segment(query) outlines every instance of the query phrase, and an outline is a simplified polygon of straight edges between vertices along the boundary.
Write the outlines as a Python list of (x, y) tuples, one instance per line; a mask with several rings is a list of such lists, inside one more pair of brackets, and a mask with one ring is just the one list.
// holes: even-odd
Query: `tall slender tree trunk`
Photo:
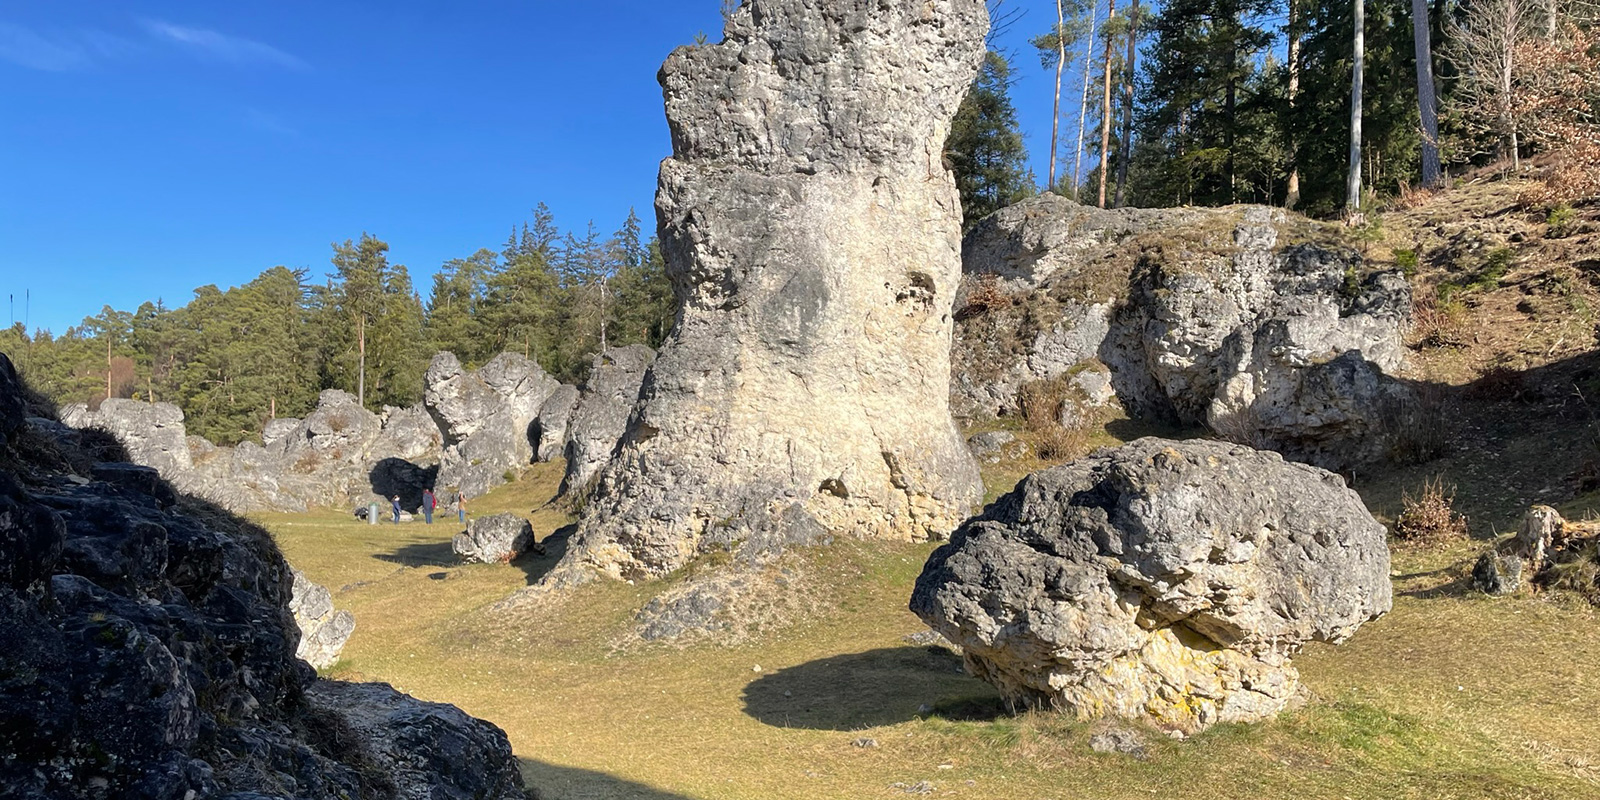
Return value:
[(1133, 0), (1129, 16), (1126, 64), (1123, 83), (1124, 95), (1122, 134), (1114, 207), (1123, 207), (1125, 198), (1125, 188), (1131, 157), (1134, 98), (1134, 79), (1136, 72), (1136, 52), (1137, 32), (1135, 27), (1139, 20), (1139, 0)]
[(1082, 182), (1081, 175), (1081, 164), (1084, 144), (1088, 93), (1091, 79), (1092, 55), (1092, 43), (1097, 27), (1097, 15), (1098, 7), (1096, 3), (1091, 2), (1091, 26), (1085, 49), (1083, 90), (1080, 105), (1080, 113), (1078, 123), (1077, 147), (1073, 175), (1074, 182), (1072, 196), (1074, 200), (1079, 200)]
[(1291, 161), (1287, 183), (1285, 208), (1293, 210), (1300, 202), (1300, 141), (1296, 108), (1300, 86), (1301, 58), (1301, 35), (1299, 27), (1302, 23), (1297, 0), (1288, 0), (1288, 76), (1287, 99), (1289, 114), (1285, 126), (1288, 153)]
[(107, 365), (106, 386), (106, 399), (111, 399), (112, 395), (112, 341), (108, 331), (107, 338), (107, 348), (106, 361)]
[(1503, 38), (1499, 79), (1500, 85), (1499, 105), (1502, 129), (1507, 140), (1513, 172), (1520, 171), (1520, 150), (1518, 133), (1512, 108), (1513, 100), (1514, 51), (1519, 37), (1521, 14), (1517, 0), (1506, 0), (1504, 7), (1504, 16), (1501, 34)]
[(1364, 74), (1364, 0), (1354, 0), (1353, 53), (1349, 169), (1347, 180), (1347, 207), (1353, 217), (1359, 213), (1361, 198), (1363, 82)]
[(1049, 183), (1046, 191), (1052, 191), (1056, 188), (1059, 130), (1062, 80), (1065, 60), (1064, 21), (1064, 12), (1061, 0), (1056, 0), (1056, 8), (1058, 16), (1058, 24), (1056, 35), (1058, 46), (1058, 55), (1055, 76), (1051, 148), (1049, 172)]
[(366, 354), (365, 320), (363, 316), (358, 318), (358, 403), (365, 408), (365, 376)]
[(1237, 24), (1238, 20), (1236, 16), (1231, 22), (1234, 23), (1234, 36), (1229, 46), (1226, 67), (1228, 72), (1226, 85), (1225, 104), (1225, 176), (1230, 204), (1237, 202), (1236, 181), (1236, 156), (1238, 72)]
[(1428, 0), (1412, 0), (1413, 27), (1419, 111), (1423, 137), (1421, 152), (1421, 169), (1422, 187), (1429, 189), (1437, 187), (1441, 175), (1436, 93), (1433, 73), (1431, 49), (1431, 31)]
[[(1112, 61), (1114, 41), (1108, 35), (1106, 43), (1103, 65), (1104, 72), (1099, 176), (1098, 183), (1098, 207), (1105, 208), (1106, 204), (1107, 174), (1110, 167), (1109, 151), (1112, 120), (1111, 93), (1113, 65)], [(1115, 17), (1116, 9), (1115, 0), (1108, 0), (1108, 25)]]

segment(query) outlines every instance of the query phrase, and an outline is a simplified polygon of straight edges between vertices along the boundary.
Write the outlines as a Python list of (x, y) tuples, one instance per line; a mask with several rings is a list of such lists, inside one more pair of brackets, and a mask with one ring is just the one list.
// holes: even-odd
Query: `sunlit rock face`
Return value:
[(627, 578), (665, 575), (702, 551), (756, 538), (783, 540), (822, 531), (915, 541), (949, 534), (982, 496), (977, 470), (950, 417), (948, 404), (953, 295), (961, 274), (959, 193), (941, 155), (952, 116), (982, 61), (988, 18), (981, 0), (750, 0), (732, 16), (721, 44), (679, 48), (660, 71), (675, 154), (662, 164), (656, 207), (666, 262), (681, 305), (679, 321), (653, 365), (621, 446), (599, 477), (568, 563)]

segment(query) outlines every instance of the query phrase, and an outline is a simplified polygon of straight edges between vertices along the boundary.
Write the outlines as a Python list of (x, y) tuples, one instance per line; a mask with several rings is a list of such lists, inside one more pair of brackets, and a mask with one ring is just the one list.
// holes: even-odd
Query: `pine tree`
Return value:
[(990, 51), (976, 80), (957, 111), (945, 147), (946, 154), (952, 166), (963, 205), (963, 227), (968, 228), (987, 215), (1028, 196), (1032, 187), (1026, 171), (1026, 152), (1018, 129), (1015, 110), (1009, 97), (1010, 66), (999, 52)]

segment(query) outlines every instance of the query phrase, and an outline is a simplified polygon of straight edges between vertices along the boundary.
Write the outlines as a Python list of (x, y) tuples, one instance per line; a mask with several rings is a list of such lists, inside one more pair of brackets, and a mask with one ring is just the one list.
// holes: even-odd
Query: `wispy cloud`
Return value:
[(0, 21), (0, 59), (31, 69), (50, 71), (67, 71), (83, 68), (92, 63), (93, 57), (83, 43), (68, 37), (47, 37), (27, 28)]
[(247, 126), (273, 135), (291, 138), (300, 138), (300, 130), (285, 122), (280, 116), (252, 107), (244, 107), (244, 121)]
[(182, 26), (157, 20), (142, 20), (141, 24), (152, 37), (187, 48), (201, 56), (239, 65), (266, 65), (298, 70), (309, 70), (309, 65), (298, 57), (267, 44), (206, 29)]

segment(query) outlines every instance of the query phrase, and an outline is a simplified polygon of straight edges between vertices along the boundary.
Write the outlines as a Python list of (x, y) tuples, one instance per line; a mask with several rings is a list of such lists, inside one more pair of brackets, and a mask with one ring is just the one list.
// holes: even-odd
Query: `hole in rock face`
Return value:
[(826, 493), (842, 499), (848, 499), (849, 493), (845, 485), (838, 479), (834, 478), (830, 478), (823, 481), (819, 487), (819, 492)]
[(897, 291), (896, 298), (897, 303), (908, 303), (919, 310), (926, 311), (931, 309), (936, 293), (936, 287), (932, 278), (927, 274), (920, 272), (910, 272), (908, 276), (908, 284)]

